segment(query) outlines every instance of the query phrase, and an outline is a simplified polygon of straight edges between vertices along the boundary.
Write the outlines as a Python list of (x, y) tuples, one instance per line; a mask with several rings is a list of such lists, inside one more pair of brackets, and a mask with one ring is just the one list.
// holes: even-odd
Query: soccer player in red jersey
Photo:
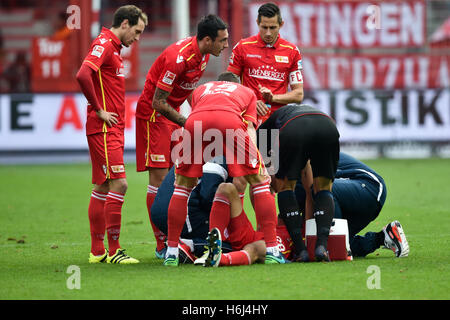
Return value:
[[(254, 91), (258, 99), (257, 108), (260, 123), (266, 120), (272, 112), (289, 103), (300, 103), (303, 99), (302, 59), (298, 47), (280, 37), (279, 32), (284, 23), (278, 6), (272, 3), (266, 3), (258, 9), (257, 23), (259, 30), (258, 34), (239, 41), (233, 49), (227, 70), (232, 72), (241, 77), (241, 83)], [(287, 91), (289, 85), (292, 91)]]
[(180, 40), (166, 48), (153, 64), (148, 73), (143, 91), (137, 103), (136, 116), (136, 160), (138, 172), (149, 171), (149, 183), (147, 189), (147, 207), (151, 225), (157, 242), (156, 255), (159, 259), (164, 257), (165, 247), (164, 240), (165, 236), (154, 224), (151, 219), (151, 208), (159, 187), (173, 164), (171, 160), (171, 153), (174, 143), (171, 139), (172, 133), (177, 129), (183, 126), (186, 120), (184, 116), (180, 114), (180, 107), (185, 100), (189, 98), (203, 74), (208, 62), (210, 54), (217, 56), (228, 46), (228, 33), (226, 24), (218, 17), (214, 15), (208, 15), (197, 24), (197, 35)]
[[(121, 212), (127, 187), (125, 168), (123, 159), (124, 143), (125, 91), (125, 82), (122, 59), (120, 53), (122, 46), (129, 47), (134, 41), (138, 41), (148, 21), (145, 13), (135, 6), (129, 5), (118, 8), (114, 15), (112, 28), (108, 29), (103, 27), (100, 34), (93, 42), (76, 76), (82, 91), (88, 102), (86, 131), (92, 166), (92, 182), (94, 186), (89, 204), (88, 213), (90, 223), (91, 241), (90, 263), (96, 263), (101, 262), (127, 264), (140, 262), (138, 260), (128, 256), (120, 246), (119, 241), (121, 225)], [(107, 233), (109, 252), (104, 247), (105, 229)]]
[[(224, 154), (230, 177), (244, 177), (250, 184), (253, 191), (256, 217), (263, 233), (267, 248), (266, 260), (275, 263), (286, 263), (284, 257), (278, 250), (276, 235), (276, 225), (277, 219), (275, 201), (270, 191), (270, 179), (267, 175), (260, 154), (256, 147), (256, 97), (252, 90), (239, 84), (237, 76), (230, 72), (219, 75), (219, 81), (208, 82), (195, 90), (192, 97), (192, 111), (184, 125), (182, 147), (177, 154), (175, 187), (168, 209), (168, 245), (164, 265), (169, 266), (178, 266), (178, 244), (180, 235), (187, 216), (187, 204), (190, 194), (197, 183), (198, 177), (202, 177), (202, 165), (216, 155)], [(220, 219), (226, 219), (226, 215), (218, 215)], [(207, 143), (214, 139), (212, 145)]]

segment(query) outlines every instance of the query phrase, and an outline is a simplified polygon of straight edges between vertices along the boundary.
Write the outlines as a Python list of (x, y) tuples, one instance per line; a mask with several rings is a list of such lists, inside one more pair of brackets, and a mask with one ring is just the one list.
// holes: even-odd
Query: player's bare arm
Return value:
[(169, 97), (170, 93), (166, 91), (156, 87), (155, 93), (153, 99), (152, 107), (158, 112), (171, 121), (183, 127), (186, 121), (186, 118), (170, 106), (167, 102), (167, 98)]
[(271, 90), (265, 87), (259, 86), (260, 91), (264, 100), (268, 103), (288, 104), (291, 103), (301, 103), (304, 95), (303, 90), (303, 84), (291, 84), (291, 91), (287, 92), (283, 94), (272, 94)]
[(264, 101), (261, 100), (257, 100), (256, 107), (258, 117), (259, 116), (264, 116), (269, 112), (269, 108)]

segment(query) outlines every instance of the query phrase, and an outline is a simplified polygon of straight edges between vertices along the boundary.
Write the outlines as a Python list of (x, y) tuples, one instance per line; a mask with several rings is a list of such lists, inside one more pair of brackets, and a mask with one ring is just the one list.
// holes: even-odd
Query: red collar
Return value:
[(122, 48), (122, 44), (118, 37), (109, 29), (104, 27), (102, 27), (101, 34), (102, 34), (107, 37), (111, 39), (114, 44), (115, 44), (118, 49), (120, 49)]

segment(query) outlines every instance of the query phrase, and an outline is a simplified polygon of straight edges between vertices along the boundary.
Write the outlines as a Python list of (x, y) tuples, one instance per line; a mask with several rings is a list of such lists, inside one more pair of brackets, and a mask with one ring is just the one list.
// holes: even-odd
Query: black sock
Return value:
[(376, 233), (376, 243), (379, 247), (384, 245), (385, 244), (384, 239), (385, 241), (385, 236), (383, 231), (381, 231)]
[(301, 251), (306, 249), (302, 236), (303, 218), (302, 214), (299, 210), (298, 204), (296, 200), (294, 192), (290, 190), (286, 190), (278, 193), (278, 206), (280, 213), (279, 215), (285, 224), (289, 234), (294, 244), (295, 249), (295, 253), (298, 255)]
[(314, 215), (316, 223), (317, 229), (317, 238), (316, 247), (322, 245), (327, 249), (327, 243), (332, 221), (334, 217), (334, 200), (331, 191), (323, 190), (314, 195)]

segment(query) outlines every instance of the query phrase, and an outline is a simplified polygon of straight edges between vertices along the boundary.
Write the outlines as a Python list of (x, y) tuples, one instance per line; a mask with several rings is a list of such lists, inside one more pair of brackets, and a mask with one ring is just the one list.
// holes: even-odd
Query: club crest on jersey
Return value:
[(165, 162), (166, 160), (165, 161), (165, 157), (164, 155), (152, 154), (150, 156), (152, 161), (155, 162)]
[(164, 76), (163, 80), (161, 81), (169, 85), (172, 85), (176, 77), (176, 74), (173, 73), (169, 71), (167, 71)]
[(125, 172), (125, 170), (124, 165), (114, 165), (116, 166), (111, 166), (111, 168), (112, 172), (117, 173), (121, 173)]
[(176, 61), (177, 64), (183, 62), (184, 60), (183, 56), (182, 55), (178, 55)]
[(275, 55), (275, 58), (276, 62), (283, 63), (289, 63), (289, 57), (285, 56), (279, 56)]
[(99, 58), (100, 58), (104, 51), (104, 47), (99, 45), (96, 45), (93, 49), (91, 53), (91, 55), (93, 55)]

